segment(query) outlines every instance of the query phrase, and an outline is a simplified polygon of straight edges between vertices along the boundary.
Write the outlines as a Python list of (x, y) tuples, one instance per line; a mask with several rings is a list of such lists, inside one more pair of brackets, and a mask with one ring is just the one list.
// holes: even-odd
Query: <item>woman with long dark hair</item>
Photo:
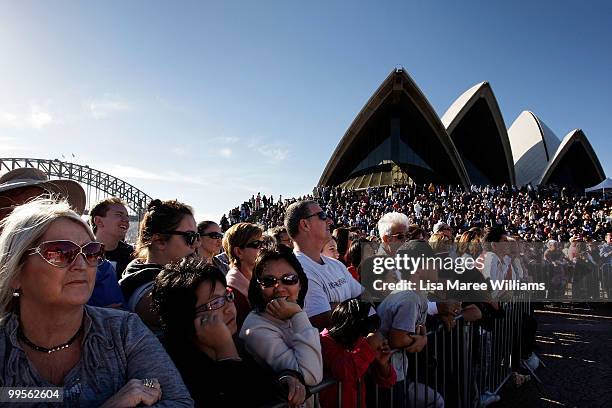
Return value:
[(276, 373), (259, 366), (246, 354), (240, 351), (242, 347), (233, 337), (237, 332), (236, 311), (234, 303), (234, 292), (226, 283), (225, 277), (217, 268), (200, 260), (189, 258), (166, 266), (156, 279), (153, 294), (154, 306), (160, 317), (167, 350), (175, 363), (197, 406), (226, 407), (258, 406), (274, 395), (280, 394), (283, 386), (287, 392), (281, 395), (288, 404), (300, 404), (304, 401), (305, 391), (297, 373), (288, 370)]
[(332, 236), (335, 238), (337, 245), (337, 250), (339, 254), (339, 260), (346, 265), (346, 254), (352, 243), (351, 234), (348, 228), (341, 227), (335, 229)]

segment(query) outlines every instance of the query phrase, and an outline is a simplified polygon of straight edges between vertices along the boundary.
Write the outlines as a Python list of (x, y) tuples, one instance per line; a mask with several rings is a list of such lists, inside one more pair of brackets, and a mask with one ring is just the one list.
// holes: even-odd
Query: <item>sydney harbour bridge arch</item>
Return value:
[(148, 195), (134, 186), (107, 173), (88, 167), (90, 166), (55, 160), (32, 158), (0, 158), (0, 174), (4, 173), (17, 168), (31, 167), (43, 171), (51, 180), (60, 178), (73, 180), (81, 184), (85, 190), (87, 199), (86, 212), (96, 202), (106, 197), (120, 197), (127, 205), (132, 214), (131, 221), (139, 221), (152, 198)]

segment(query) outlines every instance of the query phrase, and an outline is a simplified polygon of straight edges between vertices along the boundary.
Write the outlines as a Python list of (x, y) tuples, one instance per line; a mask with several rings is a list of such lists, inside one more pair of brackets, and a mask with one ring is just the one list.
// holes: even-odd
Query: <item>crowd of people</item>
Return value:
[[(217, 223), (212, 221), (195, 222), (193, 207), (176, 200), (152, 200), (142, 218), (135, 247), (123, 241), (129, 225), (127, 205), (117, 198), (104, 199), (90, 210), (88, 222), (83, 221), (80, 185), (69, 181), (49, 181), (41, 171), (19, 169), (0, 177), (0, 356), (0, 387), (62, 387), (65, 406), (257, 406), (277, 400), (291, 407), (315, 406), (314, 388), (326, 378), (342, 383), (322, 388), (316, 397), (322, 407), (362, 408), (372, 399), (374, 383), (388, 406), (407, 407), (412, 400), (419, 407), (433, 400), (436, 407), (454, 406), (458, 391), (451, 388), (435, 390), (407, 370), (428, 344), (427, 330), (440, 327), (452, 330), (459, 318), (492, 331), (492, 321), (504, 318), (503, 293), (491, 289), (490, 282), (510, 277), (527, 280), (528, 276), (520, 266), (520, 250), (514, 254), (505, 240), (593, 240), (606, 238), (610, 247), (610, 205), (557, 190), (474, 187), (469, 191), (431, 186), (371, 189), (359, 192), (328, 188), (317, 189), (312, 197), (290, 200), (256, 196)], [(424, 264), (408, 274), (394, 267), (377, 274), (372, 266), (398, 254), (471, 259), (474, 266), (461, 273), (462, 281), (486, 285), (483, 294), (465, 301), (447, 291), (392, 288), (394, 283), (445, 280), (448, 272)], [(533, 362), (533, 344), (528, 345), (520, 357)], [(513, 379), (519, 384), (526, 378), (518, 368)], [(546, 259), (559, 261), (552, 244)], [(612, 252), (608, 247), (600, 255), (607, 260)], [(482, 403), (494, 401), (483, 394)]]
[[(567, 242), (573, 237), (603, 242), (606, 233), (612, 230), (612, 206), (609, 201), (599, 199), (595, 196), (588, 197), (557, 186), (524, 187), (506, 186), (473, 186), (467, 190), (463, 187), (424, 185), (415, 184), (411, 186), (370, 188), (358, 191), (344, 190), (339, 187), (316, 187), (312, 194), (298, 199), (316, 199), (339, 227), (346, 227), (367, 236), (377, 236), (377, 222), (384, 214), (394, 211), (406, 214), (411, 225), (417, 225), (427, 232), (432, 232), (439, 221), (451, 227), (456, 237), (473, 227), (502, 226), (509, 232), (528, 242), (555, 240), (559, 242)], [(222, 227), (241, 222), (255, 222), (266, 228), (282, 225), (286, 209), (295, 199), (260, 198), (260, 193), (223, 216), (221, 223)]]

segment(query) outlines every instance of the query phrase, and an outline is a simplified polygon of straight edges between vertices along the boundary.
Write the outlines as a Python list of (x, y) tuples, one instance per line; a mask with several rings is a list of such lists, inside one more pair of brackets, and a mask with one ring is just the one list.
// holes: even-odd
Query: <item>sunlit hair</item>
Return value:
[(380, 238), (390, 235), (392, 229), (394, 225), (404, 225), (406, 229), (409, 227), (409, 219), (405, 214), (397, 212), (391, 212), (382, 216), (378, 222), (377, 226)]
[[(71, 209), (69, 203), (63, 200), (47, 199), (42, 198), (16, 207), (0, 224), (0, 285), (0, 320), (13, 310), (14, 289), (12, 284), (16, 277), (20, 274), (26, 259), (25, 253), (28, 249), (38, 246), (41, 238), (53, 222), (62, 218), (68, 219), (83, 227), (92, 240), (96, 240), (94, 235), (87, 223), (75, 212)], [(68, 235), (65, 239), (71, 240), (73, 238)]]
[(157, 199), (151, 201), (139, 227), (139, 233), (135, 252), (138, 259), (145, 260), (148, 256), (148, 252), (151, 245), (156, 234), (163, 240), (168, 240), (170, 235), (164, 233), (173, 231), (177, 228), (185, 216), (193, 216), (193, 212), (192, 208), (176, 200), (164, 201)]
[(472, 228), (469, 230), (464, 232), (459, 239), (457, 246), (457, 254), (460, 256), (467, 253), (473, 256), (478, 256), (482, 250), (481, 239), (481, 230), (478, 228)]
[(253, 240), (254, 238), (263, 234), (263, 229), (257, 225), (245, 222), (236, 224), (231, 227), (225, 232), (222, 243), (224, 251), (228, 257), (231, 266), (240, 267), (240, 261), (237, 257), (234, 251), (235, 248), (243, 248), (248, 242)]
[(439, 233), (434, 233), (430, 236), (428, 241), (430, 244), (439, 242), (444, 241), (448, 241), (452, 240), (445, 235), (445, 234), (438, 232)]
[(424, 230), (420, 226), (416, 224), (411, 224), (407, 230), (408, 240), (421, 239), (418, 237), (425, 238), (426, 235)]
[(451, 240), (444, 233), (439, 232), (431, 235), (428, 241), (433, 251), (437, 253), (442, 252), (449, 251), (450, 247)]

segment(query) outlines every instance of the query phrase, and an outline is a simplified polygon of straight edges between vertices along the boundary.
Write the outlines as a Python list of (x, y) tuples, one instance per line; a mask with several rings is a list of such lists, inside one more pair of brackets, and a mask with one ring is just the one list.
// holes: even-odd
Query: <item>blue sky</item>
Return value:
[(561, 138), (574, 128), (583, 128), (597, 152), (607, 175), (612, 175), (612, 154), (609, 122), (612, 115), (612, 6), (606, 1), (471, 2), (341, 1), (176, 2), (146, 1), (50, 1), (0, 2), (0, 83), (0, 157), (66, 158), (116, 175), (157, 198), (177, 198), (195, 207), (198, 219), (217, 217), (257, 192), (286, 197), (304, 194), (312, 190), (336, 145), (360, 109), (393, 68), (402, 65), (420, 87), (440, 117), (460, 94), (479, 81), (490, 81), (508, 128), (522, 110), (532, 110)]

